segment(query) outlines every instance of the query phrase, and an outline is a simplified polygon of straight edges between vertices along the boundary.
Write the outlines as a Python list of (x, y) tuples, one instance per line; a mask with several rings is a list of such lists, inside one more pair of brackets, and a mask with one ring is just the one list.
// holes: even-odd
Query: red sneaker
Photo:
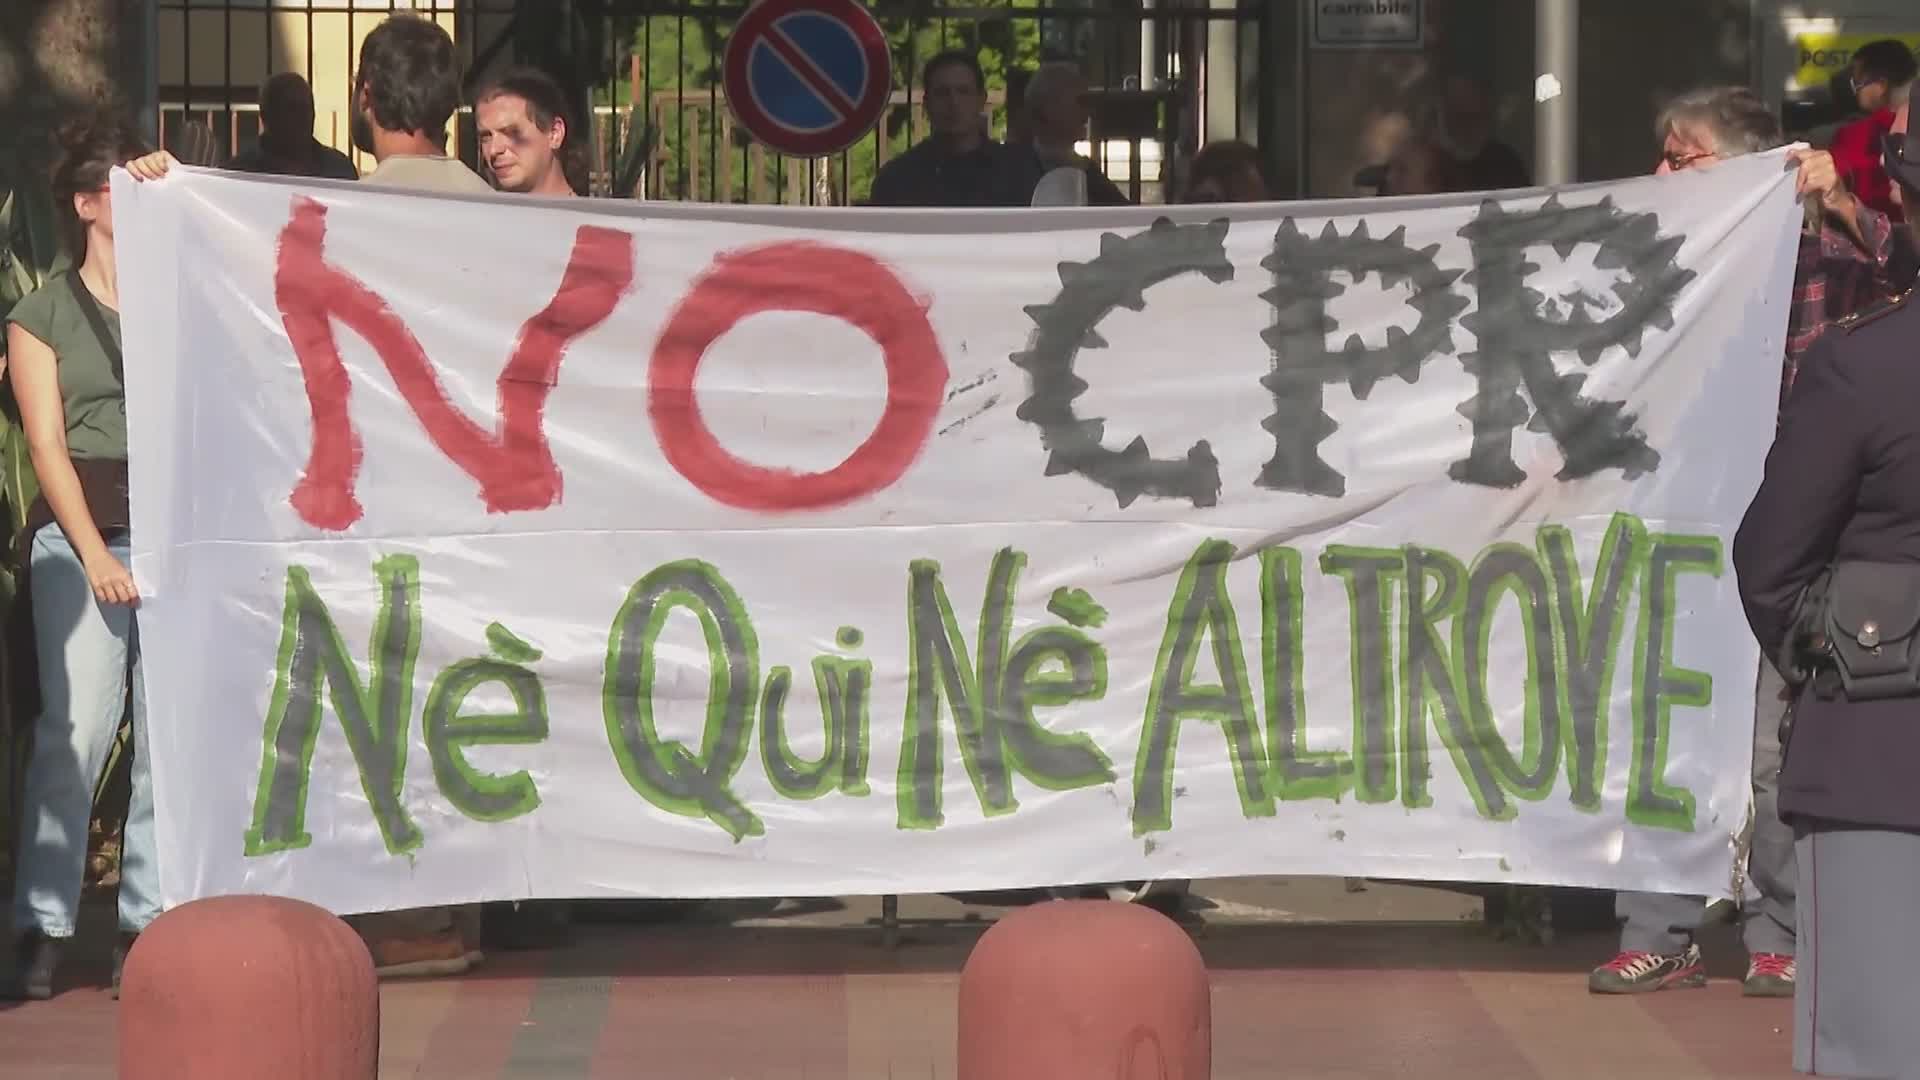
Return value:
[(1762, 953), (1753, 955), (1743, 983), (1743, 995), (1751, 997), (1793, 997), (1797, 964), (1793, 955)]
[(1697, 945), (1690, 945), (1685, 951), (1672, 954), (1659, 954), (1640, 951), (1623, 951), (1612, 960), (1593, 971), (1589, 978), (1589, 991), (1596, 994), (1636, 994), (1675, 988), (1697, 988), (1705, 986), (1706, 980), (1701, 951)]

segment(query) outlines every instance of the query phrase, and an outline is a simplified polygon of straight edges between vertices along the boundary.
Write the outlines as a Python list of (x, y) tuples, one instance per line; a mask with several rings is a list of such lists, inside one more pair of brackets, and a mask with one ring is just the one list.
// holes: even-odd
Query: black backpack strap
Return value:
[(81, 278), (78, 269), (67, 273), (67, 282), (80, 308), (99, 344), (108, 357), (114, 377), (124, 391), (124, 365), (122, 351), (111, 335), (97, 302)]

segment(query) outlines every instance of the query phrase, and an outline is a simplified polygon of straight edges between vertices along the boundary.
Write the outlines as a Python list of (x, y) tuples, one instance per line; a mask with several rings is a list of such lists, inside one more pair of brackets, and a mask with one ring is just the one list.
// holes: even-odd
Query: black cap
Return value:
[(1886, 133), (1883, 142), (1883, 164), (1889, 177), (1910, 191), (1920, 192), (1920, 133), (1912, 129), (1910, 120), (1909, 130), (1904, 133)]

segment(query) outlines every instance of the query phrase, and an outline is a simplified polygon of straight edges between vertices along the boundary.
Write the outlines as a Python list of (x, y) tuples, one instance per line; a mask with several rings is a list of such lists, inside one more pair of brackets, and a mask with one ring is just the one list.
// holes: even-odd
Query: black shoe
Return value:
[(551, 949), (563, 947), (571, 941), (571, 904), (566, 901), (538, 900), (534, 901), (489, 903), (483, 910), (482, 936), (486, 947), (511, 951)]
[(136, 932), (121, 931), (118, 937), (113, 954), (113, 964), (111, 980), (110, 997), (116, 1000), (119, 998), (124, 964), (138, 936)]
[(53, 997), (54, 977), (64, 940), (46, 936), (37, 931), (29, 931), (20, 935), (15, 942), (15, 968), (12, 979), (0, 987), (0, 996), (12, 1000), (45, 1001)]

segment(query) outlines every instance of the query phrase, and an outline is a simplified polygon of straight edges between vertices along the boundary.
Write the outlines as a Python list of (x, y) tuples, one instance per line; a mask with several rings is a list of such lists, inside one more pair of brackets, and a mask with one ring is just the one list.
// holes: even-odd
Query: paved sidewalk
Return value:
[[(969, 948), (998, 909), (965, 906), (940, 898), (903, 899), (907, 938), (896, 951), (882, 949), (871, 900), (715, 905), (693, 920), (646, 926), (583, 925), (567, 949), (546, 953), (499, 953), (467, 978), (384, 986), (381, 1077), (423, 1080), (592, 1080), (646, 1076), (685, 1080), (946, 1080), (954, 1075), (957, 975)], [(1270, 1078), (1611, 1078), (1627, 1074), (1672, 1080), (1789, 1078), (1791, 1003), (1742, 999), (1737, 983), (1742, 957), (1730, 936), (1708, 940), (1716, 977), (1710, 988), (1623, 999), (1593, 999), (1584, 990), (1584, 971), (1611, 952), (1611, 940), (1592, 934), (1539, 947), (1497, 942), (1471, 919), (1476, 902), (1437, 890), (1378, 885), (1347, 895), (1336, 880), (1294, 879), (1202, 886), (1209, 899), (1194, 930), (1212, 973), (1215, 1080)], [(53, 1080), (105, 1080), (113, 1076), (115, 1006), (100, 989), (80, 985), (48, 1003), (0, 1011), (0, 1076)], [(101, 975), (98, 960), (76, 982)]]

